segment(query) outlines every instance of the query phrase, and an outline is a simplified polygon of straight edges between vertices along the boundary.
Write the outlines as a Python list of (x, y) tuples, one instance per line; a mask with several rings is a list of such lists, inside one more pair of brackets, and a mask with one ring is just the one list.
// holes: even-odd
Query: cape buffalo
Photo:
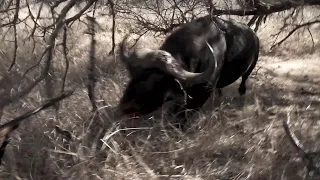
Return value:
[(241, 96), (246, 93), (246, 89), (245, 82), (255, 67), (259, 54), (259, 40), (255, 33), (247, 25), (231, 20), (225, 20), (218, 17), (205, 16), (194, 20), (181, 26), (168, 36), (163, 44), (158, 50), (154, 50), (146, 48), (139, 48), (129, 51), (125, 46), (127, 37), (120, 44), (120, 57), (129, 72), (131, 79), (118, 105), (123, 114), (148, 114), (162, 106), (165, 101), (172, 100), (179, 101), (185, 93), (180, 89), (184, 89), (188, 96), (187, 101), (183, 108), (196, 110), (202, 106), (210, 96), (215, 88), (222, 88), (229, 85), (242, 76), (242, 81), (238, 89)]

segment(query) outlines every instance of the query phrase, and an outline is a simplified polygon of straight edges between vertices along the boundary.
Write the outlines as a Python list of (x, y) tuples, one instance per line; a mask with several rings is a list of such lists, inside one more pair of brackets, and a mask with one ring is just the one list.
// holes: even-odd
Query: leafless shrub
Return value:
[[(247, 23), (251, 26), (255, 24), (255, 32), (270, 15), (284, 12), (285, 11), (291, 11), (292, 13), (284, 17), (283, 29), (290, 27), (293, 27), (291, 31), (282, 39), (272, 45), (271, 49), (280, 45), (296, 31), (301, 28), (306, 28), (306, 31), (310, 25), (318, 23), (319, 19), (316, 17), (308, 23), (299, 23), (294, 21), (297, 17), (303, 11), (303, 7), (308, 6), (318, 6), (319, 3), (312, 1), (305, 1), (302, 3), (299, 1), (288, 1), (284, 0), (266, 1), (261, 0), (253, 1), (235, 1), (231, 0), (219, 1), (211, 1), (201, 0), (183, 1), (171, 0), (161, 1), (156, 0), (152, 1), (146, 1), (142, 2), (132, 1), (123, 1), (115, 2), (115, 8), (118, 13), (119, 18), (133, 22), (132, 32), (143, 36), (149, 32), (161, 35), (169, 33), (180, 25), (189, 21), (197, 17), (209, 14), (214, 15), (248, 16), (252, 16)], [(280, 34), (284, 31), (281, 31), (276, 34)], [(312, 38), (312, 34), (310, 31), (310, 35)]]
[[(315, 100), (319, 96), (316, 77), (314, 82), (302, 80), (306, 84), (303, 95), (280, 86), (286, 83), (273, 84), (274, 72), (259, 64), (259, 70), (253, 78), (258, 87), (253, 87), (252, 98), (244, 99), (226, 95), (216, 110), (208, 109), (209, 113), (199, 112), (188, 132), (184, 133), (173, 127), (172, 121), (163, 114), (139, 119), (117, 118), (114, 108), (117, 103), (128, 78), (125, 71), (117, 60), (117, 42), (128, 32), (136, 33), (140, 38), (149, 34), (166, 35), (182, 24), (204, 15), (210, 14), (241, 19), (253, 27), (258, 34), (267, 26), (271, 27), (267, 39), (271, 39), (267, 43), (274, 48), (282, 46), (294, 36), (304, 30), (308, 32), (306, 37), (312, 39), (314, 49), (318, 48), (315, 28), (319, 22), (319, 15), (315, 13), (309, 17), (304, 16), (306, 6), (317, 6), (319, 1), (266, 1), (228, 0), (222, 1), (200, 0), (168, 0), (164, 1), (154, 0), (143, 1), (137, 0), (124, 1), (116, 0), (90, 0), (82, 1), (70, 0), (40, 1), (22, 0), (0, 0), (0, 31), (2, 43), (0, 47), (0, 93), (1, 97), (0, 106), (2, 120), (13, 119), (26, 111), (38, 107), (35, 103), (60, 94), (71, 87), (79, 89), (68, 101), (56, 102), (55, 115), (49, 110), (39, 112), (34, 118), (43, 121), (33, 121), (27, 126), (22, 126), (13, 134), (10, 144), (7, 137), (0, 149), (0, 156), (4, 156), (3, 167), (0, 176), (8, 179), (9, 177), (33, 179), (131, 179), (271, 179), (294, 176), (300, 178), (300, 171), (305, 166), (316, 175), (318, 171), (314, 154), (305, 151), (303, 147), (292, 149), (288, 147), (297, 144), (282, 138), (281, 123), (276, 120), (284, 118), (283, 109), (293, 103), (298, 104), (303, 112), (299, 117), (306, 121), (306, 116), (317, 119), (319, 101)], [(298, 164), (292, 151), (296, 150), (305, 164)], [(275, 31), (272, 24), (268, 24), (272, 18), (279, 23), (279, 31)], [(283, 175), (286, 169), (292, 170), (291, 166), (299, 170)], [(315, 139), (320, 135), (314, 132), (309, 135)], [(261, 55), (262, 61), (274, 58)], [(308, 127), (318, 127), (316, 122)], [(6, 146), (6, 155), (1, 154)], [(312, 86), (316, 90), (306, 89)]]

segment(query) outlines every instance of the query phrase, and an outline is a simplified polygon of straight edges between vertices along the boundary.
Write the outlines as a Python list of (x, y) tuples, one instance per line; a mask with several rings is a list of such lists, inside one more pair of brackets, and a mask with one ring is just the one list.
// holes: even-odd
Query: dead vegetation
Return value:
[[(320, 115), (319, 37), (318, 7), (307, 7), (268, 15), (264, 23), (259, 16), (253, 22), (253, 29), (258, 24), (257, 32), (262, 43), (260, 60), (250, 82), (251, 90), (243, 97), (238, 96), (236, 85), (225, 88), (222, 97), (206, 107), (194, 118), (190, 121), (190, 129), (186, 132), (182, 132), (173, 126), (174, 121), (165, 114), (160, 111), (146, 117), (135, 119), (116, 118), (112, 110), (117, 104), (128, 79), (125, 71), (113, 50), (122, 37), (130, 31), (137, 33), (142, 45), (157, 48), (165, 36), (156, 33), (170, 31), (170, 25), (189, 21), (195, 13), (185, 14), (182, 22), (175, 16), (172, 21), (157, 21), (157, 16), (147, 14), (150, 19), (135, 19), (147, 23), (152, 20), (165, 26), (158, 29), (138, 28), (144, 25), (124, 16), (117, 1), (106, 1), (114, 9), (107, 14), (109, 7), (100, 6), (91, 1), (76, 6), (77, 2), (72, 0), (61, 4), (52, 11), (46, 4), (13, 3), (7, 7), (20, 6), (18, 22), (14, 29), (3, 25), (9, 20), (15, 20), (14, 12), (11, 19), (6, 14), (1, 17), (1, 27), (2, 41), (0, 45), (1, 125), (36, 107), (46, 100), (55, 97), (65, 90), (76, 89), (72, 95), (52, 108), (42, 111), (32, 117), (32, 121), (24, 121), (11, 135), (11, 140), (6, 148), (0, 172), (1, 179), (159, 179), (291, 179), (319, 179)], [(202, 7), (201, 1), (192, 1), (198, 3), (179, 6), (174, 10), (181, 13), (192, 7)], [(248, 23), (254, 17), (231, 17)], [(157, 10), (158, 14), (170, 15), (169, 10)], [(140, 17), (133, 7), (131, 17)], [(286, 38), (294, 28), (298, 28), (290, 37)], [(52, 25), (51, 12), (56, 19)], [(302, 26), (308, 22), (312, 26)], [(85, 18), (83, 11), (90, 17)], [(293, 18), (287, 18), (289, 13)], [(157, 27), (152, 25), (144, 27)]]

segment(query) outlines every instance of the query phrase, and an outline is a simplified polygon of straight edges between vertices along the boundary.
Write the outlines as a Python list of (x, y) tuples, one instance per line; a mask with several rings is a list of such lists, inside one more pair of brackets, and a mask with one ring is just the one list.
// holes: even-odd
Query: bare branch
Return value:
[(114, 60), (116, 60), (115, 55), (115, 37), (116, 21), (116, 14), (114, 6), (114, 4), (113, 0), (108, 0), (108, 4), (109, 3), (112, 16), (112, 48), (109, 54), (112, 53), (113, 53), (114, 57)]
[[(184, 23), (188, 22), (188, 21), (182, 9), (178, 7), (180, 6), (179, 5), (176, 0), (173, 0), (174, 4), (174, 7), (178, 9), (182, 18)], [(173, 24), (173, 21), (171, 21), (171, 24)], [(173, 17), (172, 18), (173, 20)]]
[(71, 0), (61, 11), (61, 12), (58, 18), (56, 26), (54, 30), (50, 36), (47, 48), (45, 50), (47, 57), (45, 62), (45, 66), (40, 75), (35, 81), (28, 86), (20, 93), (10, 98), (10, 97), (0, 103), (0, 108), (2, 108), (7, 105), (23, 97), (29, 93), (37, 84), (43, 80), (44, 80), (48, 73), (51, 66), (51, 62), (53, 54), (53, 49), (55, 42), (55, 40), (58, 34), (62, 27), (65, 23), (64, 19), (69, 11), (75, 4), (78, 0)]
[[(214, 5), (211, 0), (201, 1), (196, 0), (194, 1), (188, 1), (168, 0), (169, 4), (167, 4), (168, 8), (159, 7), (159, 1), (146, 2), (141, 6), (143, 4), (136, 5), (138, 6), (123, 4), (116, 4), (117, 12), (119, 12), (118, 16), (122, 16), (126, 19), (134, 20), (137, 27), (137, 29), (144, 31), (144, 29), (157, 33), (166, 34), (170, 32), (178, 26), (197, 17), (197, 13), (198, 13), (204, 10), (203, 3), (207, 7), (208, 11), (212, 11), (211, 15), (236, 15), (240, 16), (255, 15), (248, 25), (256, 24), (255, 31), (257, 31), (262, 22), (266, 20), (267, 16), (270, 14), (287, 10), (298, 7), (307, 6), (320, 5), (320, 1), (312, 0), (307, 0), (303, 2), (297, 1), (274, 1), (270, 2), (263, 0), (255, 0), (254, 3), (249, 3), (242, 7), (243, 9), (233, 9), (229, 6), (225, 9), (217, 9)], [(146, 13), (150, 14), (154, 17), (149, 17), (145, 16)], [(179, 16), (175, 15), (176, 9), (177, 9)], [(134, 9), (139, 9), (140, 12), (135, 11)], [(191, 6), (186, 6), (185, 4), (189, 4)], [(196, 8), (199, 6), (199, 12)]]
[(260, 15), (256, 21), (256, 23), (254, 31), (257, 32), (260, 25), (261, 25), (264, 15)]
[(312, 34), (310, 30), (310, 28), (307, 28), (308, 31), (312, 41), (312, 47), (311, 52), (314, 52), (315, 46), (315, 42)]
[(16, 61), (17, 53), (18, 44), (17, 41), (17, 23), (20, 7), (20, 0), (16, 0), (15, 14), (13, 20), (12, 24), (13, 22), (14, 36), (14, 50), (13, 59), (11, 65), (9, 67), (8, 71), (10, 71), (14, 65)]
[(86, 5), (86, 6), (81, 9), (77, 14), (70, 18), (65, 20), (65, 23), (68, 25), (74, 21), (78, 19), (83, 15), (85, 11), (89, 9), (97, 0), (89, 0)]
[(63, 54), (65, 61), (65, 65), (66, 65), (64, 73), (62, 80), (62, 83), (61, 92), (63, 92), (65, 88), (67, 75), (69, 68), (69, 60), (67, 54), (68, 54), (67, 49), (67, 26), (65, 25), (63, 29), (64, 29), (63, 40), (62, 44), (63, 48)]
[(316, 20), (314, 21), (313, 21), (305, 23), (299, 25), (295, 25), (297, 26), (289, 32), (284, 38), (277, 43), (272, 46), (271, 45), (271, 49), (273, 49), (275, 47), (280, 45), (292, 35), (293, 33), (301, 28), (309, 26), (313, 24), (320, 23), (320, 20)]
[(248, 26), (252, 26), (259, 17), (259, 15), (254, 15), (247, 24)]
[(22, 121), (35, 114), (42, 110), (47, 108), (53, 105), (57, 102), (70, 96), (73, 94), (74, 90), (70, 90), (72, 91), (68, 91), (64, 92), (57, 97), (54, 98), (45, 103), (37, 108), (30, 111), (0, 126), (0, 137), (4, 137), (5, 135), (5, 139), (0, 148), (0, 164), (5, 151), (5, 148), (9, 142), (9, 135), (16, 129), (17, 129)]
[[(69, 90), (71, 91), (66, 91), (62, 93), (58, 96), (49, 100), (45, 103), (39, 107), (24, 114), (4, 124), (0, 126), (0, 137), (2, 137), (10, 133), (15, 129), (18, 128), (14, 126), (21, 124), (22, 121), (31, 116), (42, 110), (47, 108), (55, 104), (56, 102), (66, 98), (72, 95), (74, 91), (75, 90)], [(16, 128), (12, 129), (14, 127)]]
[(68, 0), (58, 0), (53, 3), (55, 4), (52, 4), (51, 9), (53, 9), (57, 7), (62, 3)]
[(69, 131), (65, 130), (60, 127), (56, 125), (55, 128), (56, 132), (62, 135), (68, 140), (72, 140), (72, 136), (73, 137), (71, 133)]
[(35, 40), (34, 35), (36, 31), (37, 27), (41, 27), (37, 22), (38, 18), (39, 19), (41, 12), (44, 3), (42, 1), (41, 3), (36, 17), (34, 17), (31, 11), (28, 1), (26, 1), (27, 9), (28, 7), (29, 14), (31, 18), (34, 23), (34, 25), (28, 38), (26, 39), (30, 38), (28, 39), (32, 39), (33, 43), (33, 47), (31, 52), (34, 52), (35, 48)]
[(89, 15), (87, 18), (89, 22), (89, 32), (88, 32), (91, 36), (91, 44), (89, 57), (90, 61), (89, 66), (88, 80), (89, 78), (88, 87), (88, 94), (92, 107), (92, 112), (96, 111), (97, 108), (95, 96), (94, 94), (95, 90), (96, 79), (95, 68), (96, 63), (95, 60), (95, 46), (96, 42), (95, 37), (95, 20), (94, 15), (95, 9), (93, 12), (93, 17), (89, 17)]
[(253, 9), (244, 9), (246, 10), (238, 9), (230, 9), (226, 10), (220, 9), (215, 9), (213, 13), (215, 15), (236, 15), (240, 16), (255, 15), (266, 15), (274, 13), (283, 11), (301, 6), (310, 5), (308, 6), (320, 5), (320, 1), (318, 0), (306, 0), (302, 3), (295, 1), (281, 1), (273, 4), (269, 4), (261, 1), (262, 0), (257, 0), (255, 4), (254, 5)]

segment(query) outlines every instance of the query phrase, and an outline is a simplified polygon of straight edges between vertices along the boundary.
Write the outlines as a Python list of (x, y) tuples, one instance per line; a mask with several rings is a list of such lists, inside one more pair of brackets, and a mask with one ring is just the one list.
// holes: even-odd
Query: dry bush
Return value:
[[(89, 54), (91, 37), (87, 32), (87, 21), (83, 17), (69, 28), (67, 41), (69, 68), (65, 84), (66, 89), (76, 88), (76, 93), (59, 104), (58, 113), (54, 108), (43, 111), (22, 124), (12, 135), (12, 140), (7, 148), (0, 175), (4, 179), (177, 179), (302, 179), (306, 172), (305, 166), (284, 132), (281, 121), (287, 118), (287, 112), (291, 115), (291, 131), (295, 133), (306, 151), (319, 151), (319, 131), (320, 79), (317, 73), (320, 68), (318, 54), (319, 38), (317, 32), (317, 23), (310, 28), (315, 48), (312, 52), (312, 42), (308, 30), (298, 32), (270, 52), (269, 50), (275, 39), (271, 34), (281, 31), (280, 39), (285, 37), (295, 25), (282, 29), (283, 22), (278, 19), (284, 19), (290, 12), (269, 15), (266, 21), (259, 26), (258, 33), (262, 43), (262, 54), (257, 68), (251, 78), (251, 91), (243, 97), (238, 97), (236, 83), (224, 89), (222, 98), (204, 108), (191, 121), (190, 129), (186, 132), (182, 132), (173, 126), (174, 120), (165, 114), (165, 110), (138, 119), (114, 118), (113, 109), (117, 104), (128, 79), (126, 72), (118, 58), (109, 53), (112, 48), (112, 17), (106, 15), (104, 7), (96, 9), (96, 20), (98, 24), (96, 32), (95, 66), (96, 84), (94, 92), (98, 109), (92, 113), (92, 105), (88, 97)], [(45, 48), (50, 34), (26, 40), (25, 26), (34, 27), (31, 19), (30, 24), (17, 26), (17, 38), (18, 42), (17, 59), (11, 71), (7, 71), (12, 61), (14, 31), (10, 30), (0, 46), (1, 59), (0, 68), (0, 80), (2, 101), (29, 85), (41, 72), (44, 63), (30, 71), (24, 79), (25, 70), (37, 63)], [(48, 97), (46, 82), (41, 82), (26, 95), (4, 107), (2, 118), (2, 123), (36, 107), (41, 102)], [(54, 94), (60, 91), (66, 66), (63, 46), (55, 46), (50, 77), (53, 82), (49, 87)], [(117, 44), (125, 34), (134, 29), (132, 19), (125, 20), (119, 14), (114, 43)], [(316, 9), (307, 8), (298, 12), (295, 18), (303, 23), (307, 22), (318, 16)], [(152, 33), (140, 37), (140, 43), (146, 46), (158, 47), (164, 36), (154, 38)], [(86, 4), (80, 4), (79, 9), (75, 8), (69, 11), (68, 18), (74, 15)], [(57, 37), (56, 45), (63, 42), (63, 30)], [(51, 25), (52, 21), (45, 19), (38, 22), (45, 26)], [(246, 23), (251, 17), (237, 18)], [(39, 4), (32, 7), (35, 13), (39, 8)], [(43, 10), (44, 16), (48, 15), (49, 7), (47, 11)], [(20, 13), (29, 12), (25, 7)]]

